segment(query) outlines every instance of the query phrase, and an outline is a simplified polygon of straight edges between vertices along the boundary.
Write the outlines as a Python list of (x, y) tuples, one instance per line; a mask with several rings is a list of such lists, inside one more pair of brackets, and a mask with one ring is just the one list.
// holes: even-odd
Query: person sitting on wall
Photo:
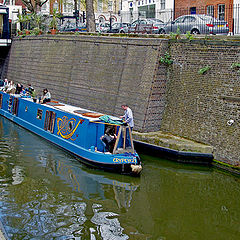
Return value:
[(114, 128), (108, 127), (106, 131), (105, 132), (105, 133), (100, 139), (102, 142), (104, 146), (104, 153), (105, 151), (107, 152), (111, 152), (112, 154), (114, 146), (116, 140), (116, 136), (114, 132)]
[(16, 87), (15, 95), (16, 94), (20, 94), (22, 92), (23, 88), (23, 87), (19, 82)]
[(31, 95), (32, 91), (34, 90), (30, 83), (29, 83), (27, 87), (28, 88), (25, 88), (26, 93), (30, 95)]
[(2, 89), (5, 93), (7, 89), (8, 88), (10, 83), (8, 81), (6, 77), (4, 80), (4, 82), (3, 89)]
[(15, 85), (14, 85), (13, 81), (10, 81), (10, 83), (7, 88), (6, 91), (6, 93), (13, 94), (15, 93), (16, 89)]
[(43, 94), (41, 98), (40, 103), (44, 104), (44, 103), (52, 101), (51, 100), (51, 95), (49, 91), (47, 91), (49, 90), (45, 88), (43, 91)]

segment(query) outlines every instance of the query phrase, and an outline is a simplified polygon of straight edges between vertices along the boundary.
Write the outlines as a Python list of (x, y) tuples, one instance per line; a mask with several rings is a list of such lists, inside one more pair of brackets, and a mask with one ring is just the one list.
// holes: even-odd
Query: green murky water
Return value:
[(141, 156), (144, 164), (144, 169), (140, 178), (119, 175), (91, 169), (83, 165), (74, 157), (48, 142), (5, 119), (0, 116), (0, 218), (10, 239), (109, 239), (113, 240), (134, 239), (178, 240), (183, 239), (240, 239), (240, 178), (225, 174), (213, 168), (184, 165), (147, 156)]

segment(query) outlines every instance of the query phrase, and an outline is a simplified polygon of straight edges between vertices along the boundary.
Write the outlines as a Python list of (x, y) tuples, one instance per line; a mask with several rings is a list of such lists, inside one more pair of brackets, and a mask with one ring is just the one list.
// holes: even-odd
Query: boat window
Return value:
[(3, 96), (4, 95), (0, 94), (0, 108), (2, 108), (2, 102)]
[(12, 114), (17, 115), (18, 107), (18, 103), (19, 99), (18, 98), (14, 98), (13, 103), (12, 110)]
[(52, 134), (54, 130), (55, 116), (55, 112), (51, 111), (48, 111), (47, 109), (46, 113), (44, 125), (44, 128), (45, 130), (51, 132)]
[(41, 120), (42, 118), (42, 114), (43, 110), (39, 109), (37, 111), (37, 119)]

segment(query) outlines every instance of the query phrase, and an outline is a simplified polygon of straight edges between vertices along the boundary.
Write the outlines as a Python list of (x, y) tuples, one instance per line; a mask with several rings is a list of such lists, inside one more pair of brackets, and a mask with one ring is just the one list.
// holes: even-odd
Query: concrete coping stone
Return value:
[(147, 143), (156, 145), (162, 147), (178, 151), (187, 152), (192, 152), (208, 154), (213, 154), (213, 148), (212, 146), (197, 142), (188, 139), (173, 135), (169, 133), (165, 133), (161, 131), (145, 133), (141, 133), (139, 132), (133, 131), (133, 136), (134, 140), (141, 141)]
[(76, 36), (72, 35), (71, 36), (65, 35), (43, 35), (39, 36), (27, 36), (23, 38), (14, 37), (14, 41), (37, 40), (41, 41), (43, 40), (64, 41), (77, 41), (92, 42), (96, 44), (99, 43), (112, 44), (116, 44), (145, 46), (158, 46), (163, 42), (168, 42), (168, 39), (164, 39), (160, 38), (159, 39), (153, 38), (142, 38), (126, 37), (122, 37), (102, 36), (80, 35)]

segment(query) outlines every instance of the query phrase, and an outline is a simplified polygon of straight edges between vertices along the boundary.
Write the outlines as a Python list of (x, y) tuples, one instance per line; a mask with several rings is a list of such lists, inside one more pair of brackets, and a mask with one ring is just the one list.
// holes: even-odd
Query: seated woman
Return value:
[(104, 153), (105, 151), (110, 152), (112, 153), (113, 151), (114, 146), (116, 139), (116, 134), (115, 136), (114, 128), (108, 127), (105, 132), (105, 133), (100, 139), (102, 142), (104, 146)]
[(43, 104), (47, 102), (50, 102), (51, 100), (51, 95), (49, 91), (47, 90), (49, 89), (44, 89), (43, 92), (43, 94), (41, 98), (40, 103), (44, 103)]
[(13, 82), (14, 81), (10, 81), (10, 83), (7, 87), (6, 89), (6, 93), (13, 94), (15, 94), (16, 88)]

